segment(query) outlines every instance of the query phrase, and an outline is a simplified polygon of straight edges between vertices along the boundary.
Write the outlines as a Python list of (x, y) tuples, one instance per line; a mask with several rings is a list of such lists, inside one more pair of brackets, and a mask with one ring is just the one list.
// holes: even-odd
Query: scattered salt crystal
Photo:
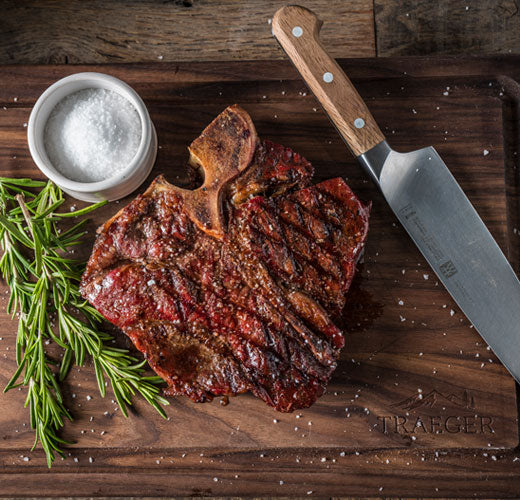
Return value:
[(94, 182), (103, 180), (123, 171), (130, 163), (137, 152), (141, 138), (141, 125), (139, 116), (133, 105), (125, 98), (116, 92), (104, 89), (92, 89), (80, 90), (66, 97), (56, 105), (45, 126), (44, 137), (46, 151), (51, 162), (56, 169), (71, 180), (83, 182)]
[(448, 96), (449, 94), (449, 92), (448, 91), (444, 91), (443, 94), (444, 96)]
[(218, 482), (218, 478), (216, 477), (214, 477), (213, 480), (214, 482)]
[(279, 420), (277, 419), (273, 419), (273, 423), (275, 423), (275, 424), (279, 422)]
[(151, 279), (147, 282), (148, 287), (149, 286), (151, 286), (156, 284), (155, 280)]
[(93, 398), (89, 395), (86, 396), (87, 401), (89, 401)]
[(424, 280), (428, 280), (429, 278), (429, 274), (423, 274), (423, 276)]
[(412, 108), (412, 110), (413, 114), (417, 114), (417, 111), (416, 110)]
[(91, 463), (95, 462), (94, 461), (93, 457), (89, 457), (89, 462)]
[(281, 479), (279, 482), (280, 485), (283, 485), (284, 483), (283, 479), (282, 481)]
[(157, 60), (163, 60), (164, 55), (163, 57), (163, 55), (159, 55), (157, 58), (159, 59)]
[(452, 316), (456, 313), (455, 312), (452, 308), (450, 311), (450, 316)]
[(14, 97), (13, 100), (15, 102), (19, 101), (18, 100), (18, 97)]
[(487, 156), (489, 154), (489, 150), (485, 149), (483, 151), (483, 156)]
[(404, 305), (404, 301), (403, 300), (399, 300), (398, 303), (401, 307), (402, 306)]
[(400, 315), (399, 318), (400, 316), (400, 321), (402, 322), (406, 321), (406, 318)]

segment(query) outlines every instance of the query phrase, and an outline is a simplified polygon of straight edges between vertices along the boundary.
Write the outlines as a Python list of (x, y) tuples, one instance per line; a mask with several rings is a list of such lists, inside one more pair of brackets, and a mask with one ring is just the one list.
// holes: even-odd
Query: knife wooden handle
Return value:
[(322, 23), (313, 12), (303, 7), (294, 5), (289, 5), (279, 9), (275, 14), (272, 21), (272, 32), (299, 72), (310, 89), (315, 95), (356, 157), (361, 155), (384, 140), (385, 138), (364, 102), (349, 79), (334, 59), (326, 52), (319, 38), (319, 33)]

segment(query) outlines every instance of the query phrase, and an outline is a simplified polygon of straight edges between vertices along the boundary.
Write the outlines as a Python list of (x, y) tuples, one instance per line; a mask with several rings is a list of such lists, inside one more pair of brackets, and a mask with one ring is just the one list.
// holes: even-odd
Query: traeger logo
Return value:
[(461, 396), (450, 394), (446, 395), (436, 390), (433, 390), (425, 394), (416, 394), (393, 405), (392, 408), (400, 408), (400, 414), (377, 417), (384, 433), (411, 434), (441, 434), (445, 433), (452, 434), (456, 433), (479, 434), (494, 433), (492, 417), (479, 415), (475, 409), (475, 399), (466, 389)]

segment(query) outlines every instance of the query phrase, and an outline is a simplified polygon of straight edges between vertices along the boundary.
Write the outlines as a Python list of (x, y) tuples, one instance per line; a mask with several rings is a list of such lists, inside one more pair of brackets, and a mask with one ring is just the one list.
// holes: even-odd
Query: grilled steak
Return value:
[(268, 141), (259, 141), (249, 116), (241, 109), (234, 105), (217, 117), (190, 147), (193, 161), (207, 172), (225, 170), (228, 164), (238, 165), (226, 182), (218, 187), (218, 209), (225, 226), (222, 232), (200, 220), (216, 220), (198, 208), (195, 215), (189, 193), (167, 183), (160, 175), (148, 189), (101, 227), (82, 282), (82, 294), (107, 319), (122, 329), (145, 356), (151, 366), (169, 384), (165, 394), (186, 396), (199, 403), (220, 395), (233, 395), (250, 391), (276, 409), (285, 412), (310, 406), (323, 392), (335, 368), (345, 338), (334, 322), (345, 305), (345, 298), (367, 235), (369, 207), (361, 203), (342, 179), (337, 178), (309, 187), (313, 171), (311, 165), (297, 153)]

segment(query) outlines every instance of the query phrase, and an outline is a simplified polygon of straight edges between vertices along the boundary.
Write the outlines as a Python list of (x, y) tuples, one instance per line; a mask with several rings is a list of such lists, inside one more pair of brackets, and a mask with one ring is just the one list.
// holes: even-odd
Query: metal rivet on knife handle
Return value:
[[(316, 96), (344, 139), (347, 143), (356, 157), (366, 152), (384, 140), (384, 136), (363, 101), (346, 75), (333, 58), (329, 56), (323, 47), (319, 39), (319, 33), (322, 23), (313, 12), (300, 6), (290, 5), (277, 10), (272, 21), (272, 32), (279, 42), (304, 79), (309, 88)], [(358, 126), (360, 117), (363, 122), (363, 126)]]
[(302, 36), (303, 32), (302, 28), (299, 26), (295, 26), (292, 31), (292, 34), (296, 37), (298, 38)]

